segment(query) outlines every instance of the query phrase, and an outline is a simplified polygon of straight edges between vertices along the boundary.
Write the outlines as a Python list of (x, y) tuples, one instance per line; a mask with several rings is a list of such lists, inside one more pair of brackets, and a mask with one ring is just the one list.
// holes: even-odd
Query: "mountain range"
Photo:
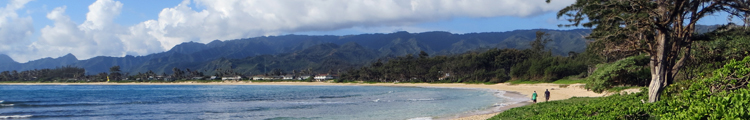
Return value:
[(587, 29), (561, 30), (536, 29), (532, 30), (517, 30), (513, 31), (457, 34), (439, 31), (418, 33), (398, 32), (383, 34), (368, 34), (337, 36), (329, 35), (316, 36), (312, 35), (290, 35), (259, 37), (230, 40), (223, 41), (217, 40), (207, 43), (186, 42), (175, 46), (168, 51), (142, 56), (131, 56), (117, 57), (99, 56), (84, 60), (79, 60), (71, 54), (56, 58), (45, 58), (22, 63), (18, 63), (8, 56), (0, 53), (0, 71), (25, 70), (52, 68), (63, 66), (73, 66), (85, 68), (87, 74), (93, 74), (107, 72), (111, 66), (120, 66), (123, 72), (132, 73), (145, 72), (150, 70), (156, 73), (163, 73), (170, 74), (173, 68), (198, 70), (211, 74), (219, 70), (228, 70), (247, 75), (262, 74), (273, 69), (279, 69), (284, 71), (301, 70), (312, 70), (318, 72), (337, 70), (346, 67), (357, 67), (381, 58), (417, 54), (423, 51), (431, 55), (453, 55), (481, 49), (498, 48), (525, 49), (529, 48), (528, 43), (534, 40), (536, 31), (542, 31), (547, 33), (553, 41), (549, 42), (546, 46), (556, 55), (567, 55), (569, 51), (580, 52), (585, 50), (587, 40), (583, 37), (592, 32)]

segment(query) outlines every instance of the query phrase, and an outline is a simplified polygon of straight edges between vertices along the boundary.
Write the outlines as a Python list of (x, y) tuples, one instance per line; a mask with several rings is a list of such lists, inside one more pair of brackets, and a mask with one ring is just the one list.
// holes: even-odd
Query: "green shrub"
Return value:
[(559, 57), (545, 57), (547, 58), (530, 59), (522, 62), (511, 67), (510, 75), (517, 80), (521, 79), (541, 81), (552, 82), (552, 81), (561, 79), (564, 77), (578, 75), (587, 71), (586, 63), (580, 60), (575, 59), (571, 58)]
[(693, 84), (679, 95), (673, 97), (671, 100), (665, 101), (668, 106), (675, 109), (664, 109), (665, 114), (665, 118), (670, 119), (745, 119), (750, 118), (750, 90), (748, 90), (748, 79), (750, 71), (750, 57), (746, 57), (741, 61), (732, 60), (722, 68), (718, 69), (714, 72), (712, 77), (692, 82)]
[(542, 102), (512, 109), (505, 111), (498, 115), (489, 119), (492, 120), (521, 119), (536, 120), (567, 119), (604, 119), (608, 120), (615, 119), (635, 119), (648, 118), (649, 116), (646, 111), (648, 111), (648, 104), (641, 103), (640, 99), (646, 99), (647, 95), (642, 92), (637, 94), (622, 95), (618, 94), (605, 97), (575, 97), (565, 100), (545, 102)]
[[(750, 91), (748, 83), (750, 76), (750, 57), (746, 57), (741, 61), (736, 61), (732, 60), (722, 68), (718, 69), (714, 72), (712, 77), (703, 79), (682, 81), (666, 89), (683, 89), (681, 93), (669, 94), (664, 94), (663, 100), (652, 103), (648, 103), (642, 102), (648, 99), (646, 92), (624, 95), (617, 94), (605, 97), (591, 98), (579, 98), (575, 97), (570, 99), (557, 101), (544, 102), (511, 109), (503, 112), (491, 118), (492, 120), (511, 119), (607, 119), (656, 119), (679, 120), (712, 119), (746, 119), (750, 118)], [(691, 83), (686, 89), (683, 84)], [(640, 91), (648, 91), (645, 87)]]
[(644, 86), (650, 78), (650, 72), (647, 66), (650, 58), (648, 56), (640, 55), (626, 58), (612, 63), (606, 64), (601, 64), (597, 65), (597, 70), (592, 73), (587, 79), (588, 83), (587, 82), (586, 88), (594, 91), (600, 93), (604, 91), (613, 87), (622, 85), (629, 86)]

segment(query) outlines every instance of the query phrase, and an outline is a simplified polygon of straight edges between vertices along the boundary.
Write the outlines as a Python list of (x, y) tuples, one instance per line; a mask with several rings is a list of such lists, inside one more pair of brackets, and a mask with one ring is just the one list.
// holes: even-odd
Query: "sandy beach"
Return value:
[[(505, 110), (515, 107), (531, 104), (530, 97), (535, 90), (539, 96), (538, 102), (543, 102), (543, 92), (548, 88), (551, 94), (550, 100), (561, 100), (573, 97), (596, 97), (605, 96), (605, 94), (595, 93), (587, 90), (583, 88), (584, 84), (578, 84), (564, 85), (547, 83), (533, 84), (522, 84), (514, 85), (503, 83), (490, 85), (480, 84), (445, 83), (438, 84), (420, 83), (377, 83), (373, 84), (363, 83), (337, 83), (315, 82), (255, 82), (241, 81), (239, 82), (226, 82), (204, 83), (185, 82), (177, 83), (0, 83), (0, 85), (346, 85), (369, 86), (401, 86), (424, 87), (466, 88), (479, 89), (487, 89), (503, 91), (504, 96), (514, 98), (519, 102), (499, 107), (486, 111), (479, 111), (472, 114), (457, 116), (449, 118), (441, 118), (444, 119), (469, 120), (484, 120), (496, 115)], [(523, 96), (528, 99), (522, 100)]]

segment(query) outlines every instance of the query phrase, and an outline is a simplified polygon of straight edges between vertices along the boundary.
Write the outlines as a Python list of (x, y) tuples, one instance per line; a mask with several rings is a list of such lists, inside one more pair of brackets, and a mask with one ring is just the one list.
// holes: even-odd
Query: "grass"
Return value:
[(499, 114), (489, 119), (490, 120), (526, 119), (534, 120), (541, 119), (608, 119), (648, 119), (649, 104), (643, 104), (639, 101), (642, 99), (647, 99), (646, 94), (640, 93), (636, 94), (619, 95), (621, 94), (604, 97), (574, 97), (569, 99), (538, 103), (510, 109)]

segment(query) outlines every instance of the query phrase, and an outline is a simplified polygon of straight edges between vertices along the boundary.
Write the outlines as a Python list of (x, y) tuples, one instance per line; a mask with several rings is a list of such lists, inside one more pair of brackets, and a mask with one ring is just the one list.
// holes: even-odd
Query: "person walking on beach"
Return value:
[(548, 102), (550, 95), (550, 93), (547, 88), (544, 94), (545, 96), (545, 102)]
[(535, 90), (534, 93), (532, 95), (532, 100), (534, 103), (538, 102), (536, 101), (537, 95), (536, 91)]

